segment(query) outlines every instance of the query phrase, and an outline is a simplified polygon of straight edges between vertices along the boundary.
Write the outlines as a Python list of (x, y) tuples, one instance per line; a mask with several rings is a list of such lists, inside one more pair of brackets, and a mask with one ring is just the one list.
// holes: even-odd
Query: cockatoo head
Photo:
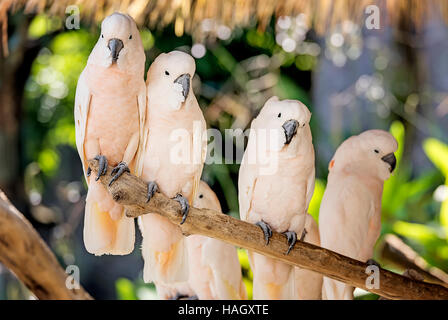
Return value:
[(355, 168), (376, 176), (383, 181), (387, 180), (396, 167), (396, 158), (394, 154), (398, 147), (396, 139), (388, 132), (381, 130), (368, 130), (356, 136), (351, 137), (341, 144), (330, 163), (329, 170), (334, 170)]
[(280, 100), (276, 95), (268, 100), (253, 123), (253, 128), (258, 129), (267, 129), (267, 150), (272, 151), (280, 151), (285, 149), (292, 145), (296, 147), (300, 144), (303, 135), (307, 133), (311, 116), (311, 113), (305, 105), (299, 101), (295, 100)]
[(163, 106), (172, 110), (178, 110), (185, 105), (185, 101), (193, 96), (191, 85), (191, 82), (195, 72), (195, 60), (189, 54), (179, 51), (173, 51), (168, 53), (163, 53), (158, 56), (151, 65), (148, 71), (147, 80), (147, 84), (149, 92), (154, 93), (149, 95), (155, 98), (157, 97), (164, 100)]
[(132, 74), (144, 73), (145, 55), (140, 35), (135, 22), (130, 16), (120, 13), (114, 13), (104, 19), (101, 26), (101, 34), (89, 58), (88, 63), (104, 67), (106, 68), (111, 66), (116, 67), (121, 71)]
[(194, 198), (193, 206), (200, 209), (204, 208), (211, 209), (216, 211), (221, 212), (221, 207), (218, 199), (216, 195), (212, 189), (208, 186), (208, 184), (203, 181), (200, 181), (198, 190), (196, 196), (195, 200)]

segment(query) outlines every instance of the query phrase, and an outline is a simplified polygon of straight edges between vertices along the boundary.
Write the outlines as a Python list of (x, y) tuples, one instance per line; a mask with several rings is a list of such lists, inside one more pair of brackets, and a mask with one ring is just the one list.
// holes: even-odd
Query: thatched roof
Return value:
[(308, 26), (321, 33), (337, 23), (347, 19), (359, 24), (365, 20), (365, 8), (371, 4), (376, 4), (381, 9), (382, 23), (394, 26), (417, 28), (427, 19), (436, 14), (442, 16), (448, 20), (448, 0), (442, 0), (125, 0), (119, 1), (113, 0), (0, 0), (0, 22), (6, 30), (5, 23), (8, 11), (12, 12), (22, 9), (30, 13), (46, 13), (52, 15), (65, 16), (66, 7), (74, 4), (79, 6), (81, 11), (81, 19), (85, 21), (100, 21), (109, 14), (115, 11), (125, 12), (133, 16), (140, 26), (146, 25), (153, 29), (162, 28), (169, 24), (174, 23), (176, 35), (181, 35), (185, 32), (195, 35), (202, 21), (206, 19), (212, 19), (217, 23), (232, 28), (256, 23), (260, 30), (264, 29), (272, 17), (285, 15), (292, 16), (302, 13), (306, 14)]

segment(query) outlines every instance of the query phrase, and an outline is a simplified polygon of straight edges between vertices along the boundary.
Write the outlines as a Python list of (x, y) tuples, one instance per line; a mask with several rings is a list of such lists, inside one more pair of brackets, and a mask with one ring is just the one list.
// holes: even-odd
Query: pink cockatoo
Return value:
[[(297, 299), (302, 300), (321, 300), (322, 286), (323, 277), (321, 274), (305, 269), (299, 268), (295, 268), (295, 283), (297, 295)], [(304, 239), (305, 242), (310, 243), (317, 246), (320, 246), (320, 241), (318, 225), (314, 219), (311, 215), (307, 214), (305, 224), (306, 236)]]
[[(263, 230), (267, 245), (273, 230), (284, 233), (290, 246), (288, 252), (294, 245), (297, 239), (297, 233), (303, 238), (308, 206), (314, 190), (315, 169), (314, 158), (314, 151), (309, 123), (311, 114), (307, 107), (299, 101), (291, 100), (280, 100), (276, 97), (272, 97), (265, 104), (257, 118), (253, 120), (248, 143), (239, 172), (239, 193), (240, 215), (241, 219), (257, 224)], [(294, 268), (286, 264), (259, 254), (249, 252), (249, 257), (254, 276), (253, 299), (296, 299)]]
[[(190, 235), (187, 239), (189, 271), (189, 278), (187, 283), (178, 283), (170, 286), (164, 285), (156, 285), (159, 296), (165, 299), (169, 298), (190, 297), (195, 296), (201, 300), (238, 300), (247, 299), (247, 293), (242, 278), (241, 269), (236, 248), (232, 245), (226, 243), (215, 239), (199, 235)], [(194, 207), (201, 209), (205, 208), (221, 212), (221, 207), (218, 199), (216, 195), (205, 182), (201, 181), (199, 187), (197, 195), (193, 203)]]
[[(177, 200), (180, 204), (184, 222), (187, 217), (189, 207), (196, 196), (205, 158), (207, 145), (206, 128), (206, 123), (191, 86), (191, 81), (195, 72), (195, 60), (189, 55), (179, 51), (174, 51), (169, 53), (163, 53), (156, 58), (149, 68), (147, 76), (147, 119), (145, 127), (145, 132), (142, 177), (148, 184), (148, 201), (157, 189), (170, 198)], [(179, 226), (172, 223), (166, 218), (156, 214), (147, 214), (139, 218), (139, 225), (143, 235), (142, 252), (144, 260), (144, 282), (153, 282), (161, 284), (170, 284), (178, 282), (184, 282), (188, 280), (188, 270), (187, 249), (184, 237)]]
[[(99, 177), (105, 174), (108, 164), (114, 166), (113, 181), (130, 168), (135, 175), (140, 174), (136, 164), (138, 156), (142, 148), (142, 138), (146, 111), (146, 87), (144, 81), (145, 54), (139, 32), (133, 19), (128, 15), (114, 13), (106, 18), (102, 23), (100, 36), (87, 61), (87, 65), (80, 76), (77, 85), (74, 109), (77, 147), (89, 188), (86, 201), (84, 227), (84, 241), (87, 251), (96, 255), (111, 254), (120, 255), (129, 254), (133, 249), (135, 239), (134, 220), (125, 216), (123, 207), (113, 201), (112, 197), (98, 181)], [(99, 161), (100, 168), (97, 177), (90, 176), (87, 160), (94, 158)]]
[[(381, 200), (384, 181), (388, 179), (396, 166), (396, 160), (394, 153), (398, 147), (397, 142), (390, 133), (380, 130), (368, 130), (357, 136), (352, 136), (340, 145), (329, 165), (328, 183), (321, 203), (319, 217), (319, 230), (322, 247), (364, 262), (372, 258), (374, 246), (380, 234), (381, 228)], [(353, 287), (332, 279), (324, 277), (322, 295), (324, 299), (353, 299)]]

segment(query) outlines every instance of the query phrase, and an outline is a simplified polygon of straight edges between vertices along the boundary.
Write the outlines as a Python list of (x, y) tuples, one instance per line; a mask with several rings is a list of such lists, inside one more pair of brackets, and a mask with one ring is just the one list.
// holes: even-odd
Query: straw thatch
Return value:
[(202, 22), (207, 21), (215, 26), (223, 25), (231, 29), (256, 24), (260, 30), (264, 30), (272, 18), (286, 15), (293, 16), (301, 13), (305, 14), (309, 28), (314, 28), (318, 33), (322, 34), (334, 25), (346, 20), (361, 24), (366, 18), (365, 8), (373, 3), (381, 9), (382, 26), (387, 25), (394, 27), (417, 30), (427, 21), (437, 15), (448, 21), (448, 0), (442, 0), (120, 0), (0, 0), (0, 28), (3, 44), (6, 44), (6, 36), (8, 12), (15, 12), (22, 9), (27, 13), (35, 14), (40, 13), (64, 17), (68, 6), (75, 5), (79, 6), (81, 19), (86, 22), (97, 22), (113, 12), (117, 11), (129, 13), (137, 22), (139, 26), (147, 26), (152, 29), (161, 28), (173, 23), (176, 35), (181, 36), (185, 32), (191, 34), (195, 39), (200, 40), (210, 34), (204, 34)]
[(334, 24), (346, 19), (358, 22), (365, 14), (365, 9), (368, 5), (375, 4), (387, 12), (387, 22), (396, 25), (403, 21), (407, 21), (418, 26), (426, 19), (436, 13), (448, 18), (448, 1), (444, 0), (125, 0), (119, 1), (113, 0), (2, 0), (0, 6), (0, 20), (5, 19), (7, 10), (15, 11), (22, 9), (30, 13), (47, 13), (51, 15), (64, 16), (67, 6), (76, 4), (81, 8), (81, 19), (99, 21), (107, 15), (115, 11), (127, 12), (134, 17), (139, 25), (147, 24), (151, 27), (159, 26), (163, 27), (170, 23), (174, 23), (177, 35), (185, 32), (192, 32), (199, 23), (206, 19), (212, 19), (231, 28), (238, 26), (245, 26), (252, 22), (256, 22), (262, 30), (269, 22), (272, 16), (293, 15), (303, 13), (307, 15), (309, 24), (322, 31)]

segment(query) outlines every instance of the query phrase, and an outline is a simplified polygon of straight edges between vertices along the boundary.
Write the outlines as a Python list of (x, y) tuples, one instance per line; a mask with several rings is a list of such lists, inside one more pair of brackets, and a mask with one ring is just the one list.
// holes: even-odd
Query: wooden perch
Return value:
[(26, 219), (9, 201), (4, 193), (0, 191), (0, 261), (17, 276), (38, 299), (65, 300), (79, 300), (92, 299), (90, 295), (82, 288), (76, 289), (67, 289), (66, 282), (68, 276), (60, 266), (55, 256), (32, 226)]
[[(448, 299), (448, 289), (442, 286), (411, 279), (380, 268), (380, 289), (367, 289), (366, 280), (369, 275), (366, 272), (367, 264), (336, 253), (329, 250), (303, 242), (297, 242), (290, 254), (286, 255), (288, 245), (285, 236), (275, 232), (270, 240), (269, 245), (265, 245), (263, 234), (259, 227), (212, 210), (195, 208), (191, 207), (186, 222), (180, 227), (185, 234), (198, 234), (218, 239), (259, 253), (295, 266), (315, 271), (353, 286), (372, 292), (389, 299)], [(111, 167), (109, 167), (106, 174), (100, 178), (101, 183), (108, 189), (115, 201), (125, 206), (128, 217), (136, 217), (150, 212), (160, 214), (176, 224), (180, 224), (181, 219), (179, 203), (159, 193), (155, 194), (149, 203), (146, 203), (147, 184), (140, 179), (127, 173), (109, 187)], [(88, 161), (94, 175), (99, 167), (97, 161)]]
[(440, 284), (444, 286), (448, 286), (448, 275), (441, 269), (431, 266), (416, 252), (398, 237), (392, 234), (387, 234), (380, 244), (380, 252), (381, 260), (395, 267), (403, 270), (410, 269), (416, 270), (426, 280), (430, 282)]

